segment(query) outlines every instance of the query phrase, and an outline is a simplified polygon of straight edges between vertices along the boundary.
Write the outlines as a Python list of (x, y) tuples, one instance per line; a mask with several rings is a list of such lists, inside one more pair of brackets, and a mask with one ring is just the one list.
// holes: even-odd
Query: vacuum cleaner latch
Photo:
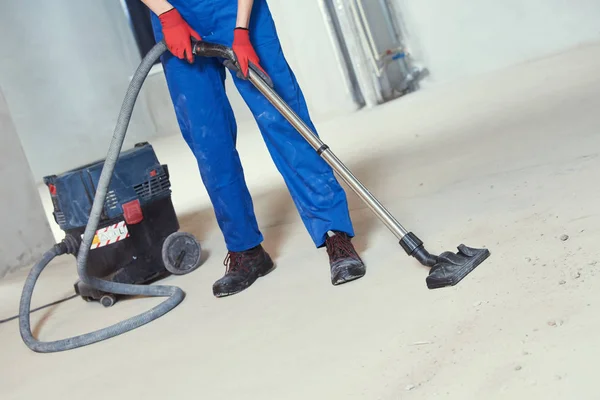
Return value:
[(136, 200), (131, 201), (122, 205), (124, 218), (127, 225), (132, 225), (137, 224), (143, 221), (143, 214), (140, 202), (137, 198)]

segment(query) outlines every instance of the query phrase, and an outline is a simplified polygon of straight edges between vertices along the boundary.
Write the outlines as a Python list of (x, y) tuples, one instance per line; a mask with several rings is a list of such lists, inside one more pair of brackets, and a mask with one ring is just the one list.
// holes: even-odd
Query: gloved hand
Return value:
[(201, 40), (200, 35), (195, 31), (189, 25), (175, 8), (174, 8), (159, 15), (159, 19), (161, 24), (165, 42), (170, 52), (180, 59), (187, 59), (189, 63), (192, 63), (194, 59), (192, 51), (192, 46), (191, 39), (192, 37), (199, 41)]
[(247, 78), (248, 74), (249, 64), (252, 63), (258, 70), (254, 70), (260, 74), (264, 74), (263, 79), (270, 82), (268, 75), (260, 65), (260, 61), (250, 41), (248, 29), (237, 27), (234, 31), (234, 38), (232, 48), (237, 58), (242, 78)]

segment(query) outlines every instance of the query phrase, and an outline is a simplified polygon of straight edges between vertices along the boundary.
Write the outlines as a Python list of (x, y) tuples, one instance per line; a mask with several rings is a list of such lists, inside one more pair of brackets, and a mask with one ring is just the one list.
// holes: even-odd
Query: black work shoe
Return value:
[(326, 242), (326, 246), (330, 261), (331, 271), (331, 280), (333, 285), (338, 285), (355, 280), (364, 276), (366, 272), (365, 266), (351, 242), (351, 239), (344, 233), (334, 231), (333, 235), (327, 237)]
[(260, 245), (252, 249), (241, 252), (229, 252), (225, 259), (224, 264), (227, 268), (224, 276), (213, 284), (213, 292), (216, 297), (224, 297), (238, 293), (252, 285), (257, 279), (271, 272), (274, 268), (274, 264), (270, 257)]

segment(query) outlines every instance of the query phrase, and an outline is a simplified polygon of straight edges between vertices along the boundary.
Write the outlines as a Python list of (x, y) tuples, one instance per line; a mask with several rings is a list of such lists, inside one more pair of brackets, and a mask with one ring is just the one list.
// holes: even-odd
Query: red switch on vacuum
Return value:
[(125, 221), (128, 225), (139, 224), (143, 219), (143, 215), (140, 203), (138, 199), (131, 201), (122, 205)]

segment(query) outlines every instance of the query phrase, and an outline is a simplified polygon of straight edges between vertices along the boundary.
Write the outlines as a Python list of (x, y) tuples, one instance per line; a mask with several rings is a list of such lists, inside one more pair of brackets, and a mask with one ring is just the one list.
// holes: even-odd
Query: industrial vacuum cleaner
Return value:
[[(150, 145), (141, 144), (132, 150), (121, 154), (122, 145), (138, 94), (148, 73), (155, 62), (167, 49), (165, 42), (158, 42), (144, 58), (135, 73), (126, 94), (106, 160), (59, 176), (46, 177), (45, 181), (52, 196), (56, 221), (66, 233), (65, 239), (48, 251), (32, 269), (25, 283), (20, 303), (19, 325), (22, 339), (31, 350), (44, 353), (68, 350), (98, 342), (135, 329), (164, 315), (181, 303), (185, 295), (179, 287), (151, 284), (166, 273), (181, 274), (193, 271), (200, 264), (201, 248), (193, 236), (178, 231), (178, 225), (171, 201), (167, 167), (159, 164)], [(31, 299), (35, 284), (44, 268), (58, 255), (73, 254), (77, 256), (77, 267), (80, 281), (76, 283), (76, 291), (87, 300), (98, 300), (108, 307), (120, 296), (167, 297), (163, 302), (146, 312), (97, 331), (65, 339), (42, 343), (33, 336), (30, 323)], [(491, 255), (487, 249), (478, 249), (460, 245), (457, 252), (445, 252), (439, 255), (429, 253), (420, 239), (413, 233), (406, 230), (278, 95), (267, 77), (251, 64), (248, 79), (275, 107), (364, 202), (397, 238), (405, 252), (430, 269), (426, 282), (428, 288), (433, 289), (455, 285)], [(201, 41), (193, 43), (194, 56), (218, 58), (232, 71), (239, 72), (235, 53), (227, 46)]]
[[(92, 240), (87, 263), (87, 274), (94, 277), (105, 279), (118, 283), (137, 284), (148, 284), (172, 274), (181, 275), (194, 271), (201, 263), (201, 246), (191, 234), (179, 231), (179, 224), (172, 202), (168, 166), (160, 164), (151, 145), (147, 143), (139, 143), (132, 149), (124, 152), (119, 156), (104, 203), (98, 228)], [(43, 179), (51, 196), (55, 221), (65, 233), (64, 245), (67, 253), (76, 254), (81, 242), (93, 202), (94, 195), (105, 161), (99, 161), (59, 175), (48, 176)], [(110, 307), (117, 301), (118, 295), (100, 290), (79, 279), (74, 286), (76, 293), (87, 301), (100, 301), (103, 306)]]

